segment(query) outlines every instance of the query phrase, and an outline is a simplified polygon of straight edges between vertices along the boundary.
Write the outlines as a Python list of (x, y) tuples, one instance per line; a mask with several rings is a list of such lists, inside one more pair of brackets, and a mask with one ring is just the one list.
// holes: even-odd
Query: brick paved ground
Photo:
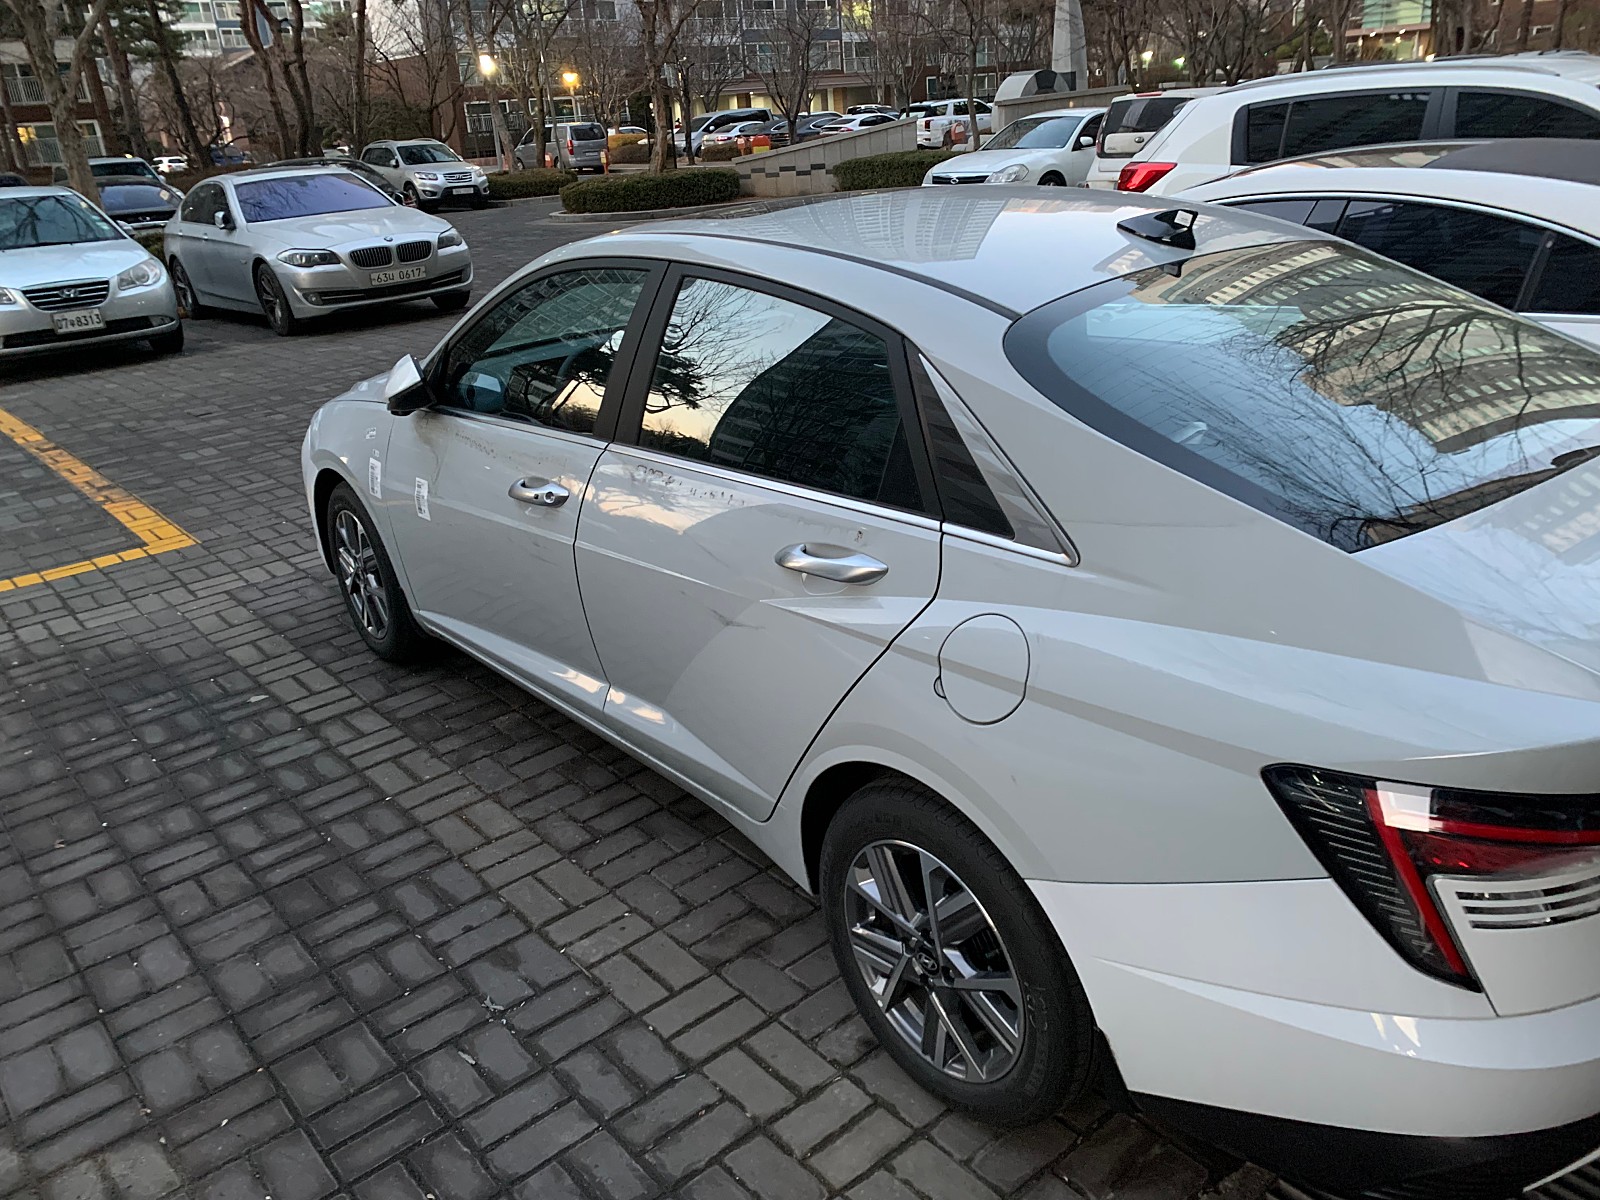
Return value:
[[(308, 415), (323, 398), (434, 341), (449, 322), (422, 305), (283, 340), (244, 318), (191, 323), (189, 351), (167, 361), (123, 353), (0, 370), (0, 405), (191, 533), (198, 546), (0, 595), (0, 1196), (442, 1200), (599, 1198), (977, 1200), (994, 1197), (1186, 1200), (1208, 1187), (1207, 1168), (1096, 1099), (1038, 1127), (1001, 1134), (950, 1112), (910, 1083), (870, 1041), (836, 975), (813, 904), (709, 812), (627, 757), (465, 658), (449, 654), (423, 670), (395, 670), (364, 652), (307, 537), (297, 453)], [(0, 577), (130, 546), (125, 530), (0, 437)], [(485, 286), (546, 247), (596, 228), (557, 225), (535, 204), (461, 216)]]

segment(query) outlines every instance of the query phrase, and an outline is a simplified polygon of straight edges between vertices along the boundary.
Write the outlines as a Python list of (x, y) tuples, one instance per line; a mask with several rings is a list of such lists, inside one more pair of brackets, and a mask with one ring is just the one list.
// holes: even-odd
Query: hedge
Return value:
[(136, 233), (133, 238), (157, 259), (164, 261), (164, 235), (162, 231), (149, 231)]
[(651, 147), (643, 140), (623, 145), (611, 150), (609, 156), (612, 164), (644, 164), (650, 161)]
[(488, 175), (488, 189), (490, 197), (505, 200), (556, 195), (565, 186), (575, 181), (577, 177), (573, 172), (540, 168), (498, 173)]
[(920, 186), (929, 168), (954, 156), (952, 151), (919, 149), (864, 156), (839, 162), (832, 170), (837, 191)]
[(616, 133), (608, 135), (607, 140), (608, 148), (613, 154), (622, 147), (643, 143), (647, 141), (646, 135), (640, 134)]
[(697, 158), (702, 161), (709, 162), (715, 162), (730, 161), (742, 156), (736, 143), (730, 143), (706, 147), (697, 153)]
[(606, 176), (573, 183), (560, 190), (563, 204), (567, 212), (629, 212), (709, 204), (735, 199), (740, 193), (740, 177), (736, 171), (725, 169), (677, 170), (663, 174), (637, 174)]

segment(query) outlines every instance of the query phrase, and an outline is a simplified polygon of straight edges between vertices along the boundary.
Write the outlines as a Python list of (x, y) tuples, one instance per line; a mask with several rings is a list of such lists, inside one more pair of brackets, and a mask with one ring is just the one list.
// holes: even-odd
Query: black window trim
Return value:
[[(432, 401), (426, 409), (436, 414), (503, 428), (534, 432), (602, 447), (615, 441), (618, 416), (631, 380), (649, 315), (653, 312), (668, 265), (661, 260), (643, 257), (607, 256), (563, 259), (529, 274), (515, 274), (492, 292), (471, 320), (457, 329), (427, 358), (422, 370)], [(593, 431), (585, 434), (554, 428), (531, 420), (466, 410), (444, 402), (441, 376), (451, 351), (512, 293), (556, 275), (598, 267), (645, 271), (639, 297), (624, 329), (623, 345), (607, 381)]]
[[(1253, 163), (1247, 155), (1249, 114), (1254, 110), (1283, 104), (1292, 109), (1295, 104), (1320, 100), (1400, 93), (1427, 94), (1428, 99), (1417, 143), (1440, 139), (1439, 131), (1444, 128), (1443, 115), (1446, 89), (1434, 84), (1423, 84), (1412, 87), (1369, 87), (1338, 89), (1300, 95), (1282, 96), (1241, 105), (1234, 114), (1231, 140), (1230, 159), (1233, 166), (1259, 166), (1283, 160), (1283, 142), (1289, 128), (1288, 112), (1279, 139), (1278, 153), (1274, 158)], [(1341, 149), (1356, 149), (1363, 145), (1388, 144), (1384, 143), (1358, 143)], [(1321, 153), (1338, 153), (1338, 149)]]
[[(1454, 85), (1446, 89), (1440, 116), (1440, 140), (1453, 139), (1456, 125), (1459, 97), (1462, 92), (1469, 91), (1532, 99), (1546, 102), (1586, 116), (1600, 124), (1600, 110), (1588, 108), (1568, 98), (1539, 91), (1500, 85)], [(1539, 140), (1535, 139), (1514, 139), (1519, 140)]]
[[(912, 386), (910, 349), (904, 336), (871, 316), (814, 293), (736, 271), (690, 263), (672, 263), (660, 283), (644, 333), (631, 360), (627, 389), (622, 399), (612, 439), (616, 447), (658, 456), (691, 470), (705, 468), (759, 486), (773, 485), (812, 498), (844, 503), (898, 518), (907, 516), (943, 523), (943, 513), (920, 414)], [(686, 279), (703, 279), (746, 289), (808, 308), (851, 323), (880, 338), (885, 344), (902, 427), (922, 501), (920, 512), (684, 457), (641, 446), (639, 438), (656, 359), (681, 287)]]

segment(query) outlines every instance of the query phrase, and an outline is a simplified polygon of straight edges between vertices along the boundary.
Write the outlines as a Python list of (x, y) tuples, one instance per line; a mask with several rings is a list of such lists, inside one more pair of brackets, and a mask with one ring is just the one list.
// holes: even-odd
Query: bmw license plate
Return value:
[(52, 314), (54, 332), (59, 335), (105, 328), (104, 316), (98, 309), (89, 309), (75, 312)]
[(422, 280), (426, 274), (426, 268), (421, 266), (371, 272), (370, 277), (370, 285), (379, 286)]

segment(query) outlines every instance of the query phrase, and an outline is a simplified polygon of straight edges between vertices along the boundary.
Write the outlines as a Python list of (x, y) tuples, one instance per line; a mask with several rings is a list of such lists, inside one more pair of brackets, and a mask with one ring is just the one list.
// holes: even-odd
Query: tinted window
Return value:
[(919, 506), (885, 342), (875, 334), (811, 308), (721, 282), (690, 279), (678, 293), (656, 366), (640, 436), (643, 447), (855, 498), (914, 508)]
[(1287, 199), (1283, 200), (1254, 200), (1240, 203), (1232, 206), (1258, 215), (1270, 217), (1304, 225), (1310, 216), (1317, 201), (1310, 199)]
[(1356, 146), (1419, 140), (1428, 103), (1428, 93), (1385, 93), (1326, 97), (1295, 101), (1290, 105), (1281, 156), (1290, 157)]
[(1245, 111), (1245, 161), (1253, 163), (1268, 162), (1281, 157), (1282, 140), (1289, 107), (1287, 103), (1254, 106)]
[(38, 246), (61, 245), (122, 239), (123, 234), (93, 206), (79, 196), (37, 195), (0, 199), (0, 251)]
[(604, 141), (607, 135), (604, 128), (597, 124), (579, 124), (570, 126), (569, 125), (567, 135), (575, 141)]
[(1499, 92), (1461, 90), (1457, 96), (1455, 136), (1462, 138), (1600, 138), (1600, 117), (1538, 96)]
[(609, 268), (590, 268), (548, 276), (530, 283), (504, 299), (467, 331), (448, 353), (442, 381), (446, 405), (522, 419), (578, 433), (592, 433), (610, 373), (647, 276), (646, 271)]
[(1422, 203), (1351, 200), (1340, 225), (1339, 235), (1503, 306), (1514, 307), (1545, 232), (1514, 220), (1466, 210)]
[(446, 145), (436, 142), (415, 143), (398, 147), (400, 161), (405, 165), (423, 165), (434, 163), (461, 161), (456, 153)]
[(1131, 97), (1113, 101), (1103, 120), (1099, 155), (1103, 157), (1131, 157), (1139, 147), (1131, 137), (1117, 135), (1148, 134), (1160, 129), (1190, 101), (1188, 97), (1155, 96), (1151, 97)]
[(187, 195), (180, 209), (180, 218), (185, 222), (208, 224), (212, 222), (214, 213), (218, 210), (221, 198), (221, 189), (217, 185), (210, 184), (197, 187)]
[(1071, 141), (1081, 122), (1081, 116), (1063, 117), (1033, 117), (1018, 119), (985, 144), (985, 149), (1005, 149), (1064, 148)]
[(1557, 234), (1531, 298), (1525, 307), (1530, 312), (1600, 314), (1600, 247)]
[(266, 222), (321, 214), (390, 207), (391, 201), (351, 174), (321, 174), (260, 180), (235, 185), (235, 194), (246, 223)]
[(114, 213), (141, 210), (158, 210), (172, 207), (177, 194), (160, 184), (108, 184), (100, 188), (102, 204), (108, 212)]
[(1065, 410), (1122, 443), (1346, 550), (1356, 550), (1451, 520), (1542, 481), (1586, 455), (1559, 457), (1600, 443), (1600, 356), (1565, 337), (1352, 247), (1329, 241), (1259, 246), (1196, 257), (1185, 264), (1181, 280), (1157, 268), (1093, 287), (1022, 318), (1006, 337), (1006, 353), (1026, 377)]

